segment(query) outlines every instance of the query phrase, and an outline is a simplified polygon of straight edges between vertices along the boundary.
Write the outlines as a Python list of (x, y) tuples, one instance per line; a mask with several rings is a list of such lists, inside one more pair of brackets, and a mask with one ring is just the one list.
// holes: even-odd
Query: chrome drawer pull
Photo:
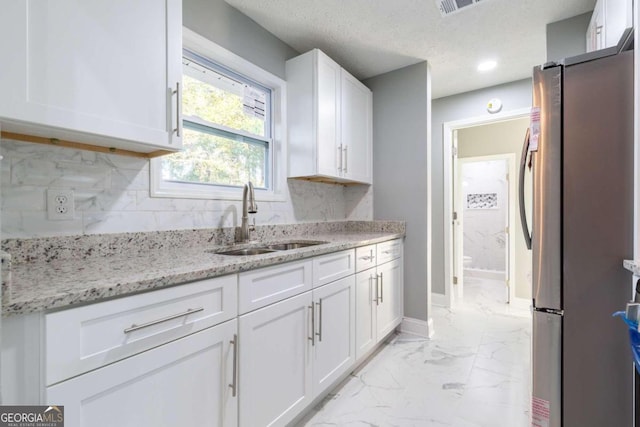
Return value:
[(234, 334), (234, 338), (229, 342), (234, 346), (233, 355), (233, 363), (232, 384), (229, 384), (229, 386), (232, 390), (232, 397), (236, 397), (237, 393), (237, 365), (238, 361), (237, 354), (238, 341), (237, 334)]
[(315, 304), (318, 306), (319, 316), (318, 322), (319, 322), (318, 332), (314, 335), (318, 335), (318, 342), (322, 342), (322, 298), (320, 298), (318, 303)]
[(181, 109), (181, 91), (180, 82), (176, 82), (176, 90), (172, 93), (176, 95), (176, 127), (175, 132), (177, 137), (181, 137), (180, 126), (181, 119), (180, 115)]
[(315, 315), (313, 302), (308, 308), (310, 309), (311, 319), (311, 336), (307, 339), (311, 341), (313, 347), (314, 345), (315, 347)]
[(132, 324), (131, 327), (124, 329), (125, 334), (138, 330), (158, 324), (164, 322), (199, 312), (204, 311), (203, 307), (193, 309), (189, 309), (185, 312), (173, 315), (168, 316), (163, 318), (148, 322), (140, 325)]

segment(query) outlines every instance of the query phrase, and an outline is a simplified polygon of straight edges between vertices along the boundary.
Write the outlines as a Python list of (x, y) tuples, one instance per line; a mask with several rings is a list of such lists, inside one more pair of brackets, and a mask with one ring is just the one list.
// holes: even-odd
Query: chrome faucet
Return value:
[(257, 213), (257, 204), (255, 201), (254, 187), (250, 181), (244, 185), (243, 192), (242, 219), (240, 234), (240, 242), (250, 242), (250, 231), (255, 230), (255, 218), (253, 226), (249, 226), (248, 221), (248, 215), (249, 213), (253, 214)]

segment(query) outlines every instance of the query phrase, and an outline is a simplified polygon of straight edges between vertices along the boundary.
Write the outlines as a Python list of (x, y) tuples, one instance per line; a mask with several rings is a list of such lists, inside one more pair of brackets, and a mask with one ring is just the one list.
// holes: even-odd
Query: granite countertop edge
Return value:
[(628, 260), (623, 260), (623, 267), (628, 270), (632, 272), (635, 275), (640, 276), (640, 261)]
[[(147, 256), (108, 258), (87, 262), (87, 260), (14, 264), (3, 281), (2, 313), (4, 317), (73, 307), (143, 292), (242, 272), (396, 239), (405, 237), (405, 233), (381, 232), (352, 232), (308, 236), (288, 237), (285, 241), (302, 240), (321, 240), (329, 243), (313, 246), (252, 256), (224, 256), (213, 253), (222, 246), (202, 247), (161, 251)], [(278, 243), (277, 239), (268, 243)]]

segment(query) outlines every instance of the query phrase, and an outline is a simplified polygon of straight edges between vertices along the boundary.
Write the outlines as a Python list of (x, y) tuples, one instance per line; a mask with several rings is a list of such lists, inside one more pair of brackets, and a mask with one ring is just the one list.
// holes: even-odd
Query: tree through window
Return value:
[(251, 180), (255, 187), (267, 189), (270, 185), (270, 146), (272, 141), (271, 128), (271, 90), (247, 78), (185, 49), (183, 53), (183, 85), (182, 98), (183, 120), (183, 151), (162, 158), (161, 171), (163, 181), (222, 186), (240, 186)]

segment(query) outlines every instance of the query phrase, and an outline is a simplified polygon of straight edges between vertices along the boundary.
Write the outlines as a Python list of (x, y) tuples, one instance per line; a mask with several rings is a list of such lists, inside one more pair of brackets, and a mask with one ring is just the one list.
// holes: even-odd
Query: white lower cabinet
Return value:
[(240, 346), (240, 426), (279, 426), (288, 424), (313, 400), (353, 367), (355, 362), (355, 277), (351, 275), (297, 296), (241, 316), (239, 322)]
[(315, 319), (313, 371), (313, 382), (314, 397), (320, 394), (342, 375), (350, 370), (355, 362), (355, 276), (351, 275), (345, 278), (313, 290), (313, 298), (315, 309)]
[(240, 375), (240, 426), (282, 426), (292, 420), (312, 399), (312, 367), (311, 363), (313, 331), (311, 327), (312, 309), (312, 292), (309, 291), (239, 317), (240, 355), (239, 371)]
[(403, 262), (402, 257), (356, 274), (356, 359), (359, 360), (365, 356), (387, 335), (401, 323), (403, 315)]
[[(317, 399), (348, 374), (402, 319), (402, 249), (400, 240), (297, 261), (51, 313), (26, 316), (3, 324), (4, 345), (2, 351), (3, 373), (11, 379), (2, 383), (3, 398), (8, 402), (64, 405), (67, 424), (76, 427), (239, 426), (244, 427), (283, 426), (293, 422)], [(40, 344), (43, 358), (31, 357)]]
[(234, 374), (234, 354), (237, 350), (232, 343), (237, 335), (237, 319), (207, 329), (60, 383), (46, 388), (45, 402), (65, 406), (66, 425), (77, 427), (129, 427), (222, 426), (237, 426), (237, 393), (230, 385), (237, 384)]
[(377, 301), (375, 296), (376, 280), (376, 269), (372, 268), (356, 274), (356, 358), (359, 359), (368, 353), (377, 344), (376, 335), (376, 322), (377, 318), (376, 311), (376, 305)]
[(377, 296), (379, 302), (376, 308), (376, 316), (377, 340), (381, 339), (399, 325), (402, 319), (402, 300), (403, 296), (402, 289), (402, 258), (377, 266), (378, 281), (377, 286), (378, 289)]

